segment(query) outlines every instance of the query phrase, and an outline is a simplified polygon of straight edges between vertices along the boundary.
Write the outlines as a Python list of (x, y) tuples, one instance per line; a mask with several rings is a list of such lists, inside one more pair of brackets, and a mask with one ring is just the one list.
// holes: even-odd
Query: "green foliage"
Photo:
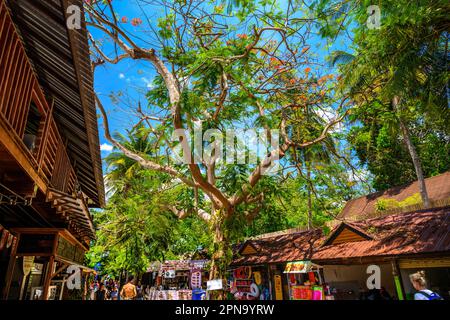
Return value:
[(419, 193), (415, 193), (415, 194), (409, 197), (408, 197), (401, 201), (398, 201), (394, 199), (384, 198), (378, 199), (375, 205), (376, 209), (376, 211), (386, 211), (391, 209), (400, 208), (406, 207), (422, 203), (422, 201), (421, 197)]
[[(175, 184), (164, 174), (144, 169), (138, 164), (116, 150), (105, 159), (108, 166), (107, 182), (110, 189), (108, 203), (106, 209), (93, 212), (94, 222), (97, 227), (97, 239), (86, 256), (91, 267), (97, 263), (101, 263), (101, 271), (108, 274), (117, 276), (123, 271), (127, 271), (137, 274), (144, 272), (152, 261), (159, 261), (169, 258), (176, 258), (183, 254), (194, 251), (199, 247), (207, 245), (211, 240), (205, 230), (205, 224), (196, 217), (192, 217), (179, 221), (166, 206), (179, 199), (186, 209), (192, 204), (192, 191), (184, 186)], [(127, 137), (123, 136), (117, 136), (120, 141), (129, 148), (144, 155), (151, 155), (153, 149), (149, 148), (151, 141), (144, 129), (140, 126), (129, 132)], [(162, 189), (163, 184), (172, 184), (172, 188)]]
[[(316, 3), (314, 7), (326, 27), (322, 32), (323, 36), (333, 38), (352, 27), (353, 35), (352, 54), (337, 50), (331, 55), (330, 61), (339, 67), (342, 77), (339, 85), (342, 92), (349, 94), (358, 106), (351, 118), (354, 126), (349, 133), (348, 138), (362, 165), (366, 165), (374, 177), (373, 186), (379, 190), (417, 180), (414, 167), (399, 128), (399, 118), (407, 125), (420, 158), (425, 176), (431, 176), (450, 170), (449, 134), (450, 130), (450, 109), (448, 103), (449, 68), (448, 63), (448, 16), (445, 9), (448, 5), (447, 1), (384, 1), (379, 4), (381, 9), (381, 28), (369, 30), (366, 25), (368, 5), (375, 4), (369, 1), (335, 1), (323, 0)], [(400, 104), (397, 110), (393, 109), (391, 102), (394, 96), (400, 97)]]

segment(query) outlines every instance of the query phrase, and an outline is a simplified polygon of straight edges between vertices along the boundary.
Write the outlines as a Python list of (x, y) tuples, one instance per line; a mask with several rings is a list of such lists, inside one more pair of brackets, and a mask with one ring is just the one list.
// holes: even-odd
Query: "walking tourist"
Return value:
[(136, 299), (137, 300), (144, 300), (144, 296), (143, 289), (141, 282), (139, 281), (136, 287), (137, 294)]
[(443, 300), (441, 296), (440, 296), (436, 293), (428, 289), (427, 288), (427, 284), (424, 271), (419, 271), (415, 273), (410, 275), (410, 280), (413, 286), (417, 291), (414, 296), (414, 300)]
[(106, 291), (105, 287), (103, 283), (100, 283), (99, 288), (96, 292), (95, 295), (95, 300), (100, 300), (98, 301), (106, 300)]
[(136, 286), (133, 284), (134, 278), (133, 276), (130, 276), (128, 279), (127, 283), (124, 285), (120, 293), (121, 298), (124, 300), (133, 300), (136, 298), (137, 294)]

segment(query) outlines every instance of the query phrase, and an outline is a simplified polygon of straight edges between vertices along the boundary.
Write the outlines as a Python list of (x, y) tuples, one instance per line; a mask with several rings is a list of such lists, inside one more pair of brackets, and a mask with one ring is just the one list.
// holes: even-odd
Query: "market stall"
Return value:
[(231, 297), (238, 300), (267, 300), (271, 299), (270, 281), (267, 266), (263, 265), (258, 266), (243, 266), (230, 270), (229, 286)]
[(289, 300), (323, 300), (325, 299), (323, 282), (321, 272), (322, 267), (309, 261), (297, 261), (293, 262), (287, 262), (284, 273), (287, 275), (287, 280), (289, 287)]
[(94, 270), (82, 265), (86, 247), (81, 243), (69, 232), (65, 229), (50, 229), (16, 228), (11, 230), (17, 237), (17, 242), (11, 245), (12, 251), (9, 261), (8, 268), (10, 282), (5, 285), (8, 290), (7, 298), (11, 300), (47, 300), (82, 299), (82, 288), (70, 288), (66, 285), (73, 272), (79, 274), (81, 282), (86, 275)]
[(165, 261), (160, 267), (153, 285), (148, 294), (148, 300), (200, 300), (204, 294), (204, 289), (206, 288), (207, 272), (206, 268), (207, 260), (172, 260), (168, 261)]

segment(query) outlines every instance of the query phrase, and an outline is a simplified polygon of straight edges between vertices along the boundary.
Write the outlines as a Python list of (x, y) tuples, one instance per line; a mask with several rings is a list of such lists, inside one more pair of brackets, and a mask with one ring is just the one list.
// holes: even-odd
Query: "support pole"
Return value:
[(5, 287), (3, 291), (3, 300), (7, 300), (9, 296), (9, 293), (16, 263), (17, 258), (16, 256), (17, 252), (18, 244), (20, 240), (20, 235), (18, 235), (15, 242), (14, 241), (13, 246), (11, 252), (10, 258), (6, 275), (6, 280)]
[(394, 258), (391, 263), (392, 267), (392, 271), (394, 279), (397, 295), (399, 300), (405, 300), (403, 286), (400, 273), (398, 267), (397, 261)]
[(49, 289), (52, 277), (54, 264), (54, 256), (50, 256), (49, 261), (47, 265), (44, 281), (43, 290), (43, 295), (42, 300), (48, 300), (48, 297)]

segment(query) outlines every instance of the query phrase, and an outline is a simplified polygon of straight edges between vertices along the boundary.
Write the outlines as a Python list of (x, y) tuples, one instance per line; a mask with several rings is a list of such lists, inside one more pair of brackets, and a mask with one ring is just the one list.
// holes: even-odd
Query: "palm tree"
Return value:
[[(314, 173), (314, 169), (320, 165), (325, 165), (331, 163), (332, 154), (336, 154), (336, 147), (334, 139), (329, 135), (322, 143), (313, 145), (306, 148), (297, 148), (293, 154), (294, 160), (299, 176), (306, 180), (307, 198), (307, 206), (308, 210), (307, 215), (307, 219), (308, 229), (313, 229), (313, 194), (315, 194), (314, 185), (312, 181), (312, 176)], [(300, 117), (305, 119), (305, 123), (310, 124), (307, 126), (293, 126), (292, 131), (292, 136), (297, 136), (298, 138), (307, 139), (319, 135), (322, 130), (326, 122), (324, 118), (315, 112), (311, 112), (308, 107), (303, 111)], [(306, 174), (302, 174), (304, 170)]]
[[(139, 176), (137, 174), (142, 168), (140, 164), (126, 156), (115, 148), (113, 152), (108, 155), (105, 159), (107, 166), (107, 173), (105, 176), (105, 181), (108, 192), (108, 196), (111, 196), (118, 192), (125, 194), (128, 192), (131, 186), (130, 180)], [(114, 138), (129, 149), (145, 155), (152, 156), (154, 144), (145, 132), (142, 126), (127, 132), (127, 136), (119, 133), (114, 134)]]
[(448, 103), (448, 42), (449, 38), (448, 27), (449, 19), (445, 9), (448, 3), (442, 0), (413, 2), (397, 0), (384, 4), (382, 12), (382, 24), (380, 29), (370, 31), (361, 20), (361, 14), (366, 12), (366, 6), (356, 1), (351, 2), (327, 1), (321, 4), (321, 8), (343, 8), (342, 12), (336, 12), (336, 15), (331, 17), (331, 24), (339, 25), (338, 20), (346, 15), (357, 25), (353, 30), (356, 48), (355, 54), (338, 51), (332, 57), (332, 65), (341, 64), (340, 69), (343, 75), (342, 87), (347, 90), (357, 104), (369, 106), (371, 102), (377, 101), (389, 107), (388, 113), (392, 114), (414, 165), (422, 199), (425, 207), (429, 207), (430, 203), (423, 175), (422, 164), (411, 138), (408, 122), (418, 115), (434, 122), (449, 121)]

